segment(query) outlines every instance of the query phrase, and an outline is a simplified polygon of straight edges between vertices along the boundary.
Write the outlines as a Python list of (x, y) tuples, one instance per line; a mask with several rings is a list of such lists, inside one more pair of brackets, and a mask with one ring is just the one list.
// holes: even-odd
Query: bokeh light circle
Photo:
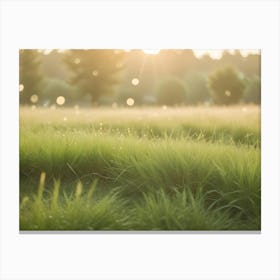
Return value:
[(65, 97), (61, 96), (59, 96), (58, 98), (57, 96), (56, 103), (61, 106), (62, 105), (65, 103)]

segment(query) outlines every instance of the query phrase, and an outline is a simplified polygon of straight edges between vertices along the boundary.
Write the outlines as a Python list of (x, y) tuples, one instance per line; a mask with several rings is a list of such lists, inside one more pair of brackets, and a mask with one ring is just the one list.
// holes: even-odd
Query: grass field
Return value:
[(83, 109), (40, 109), (20, 108), (20, 230), (260, 230), (261, 224), (260, 214), (261, 206), (260, 108), (255, 106), (237, 107), (131, 108), (113, 109), (105, 108)]

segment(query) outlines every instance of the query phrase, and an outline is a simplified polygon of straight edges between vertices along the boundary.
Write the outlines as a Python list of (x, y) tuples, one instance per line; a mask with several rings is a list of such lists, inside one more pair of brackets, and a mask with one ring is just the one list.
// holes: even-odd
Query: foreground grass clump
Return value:
[(21, 230), (223, 230), (256, 229), (259, 227), (259, 221), (246, 216), (243, 222), (241, 218), (243, 210), (234, 204), (237, 200), (233, 200), (222, 206), (216, 207), (210, 198), (211, 191), (204, 193), (202, 188), (198, 190), (195, 194), (188, 188), (181, 190), (175, 187), (173, 194), (167, 193), (161, 188), (154, 192), (143, 193), (140, 197), (132, 202), (124, 198), (121, 193), (121, 189), (117, 189), (95, 197), (95, 192), (97, 185), (97, 181), (92, 184), (88, 191), (84, 192), (81, 182), (77, 183), (75, 191), (68, 195), (64, 192), (63, 196), (60, 196), (60, 181), (54, 181), (53, 191), (44, 196), (45, 174), (42, 172), (37, 195), (29, 196), (24, 196), (21, 202), (20, 215), (20, 226)]
[(23, 199), (21, 203), (21, 209), (20, 224), (22, 230), (34, 229), (39, 230), (99, 230), (114, 229), (118, 230), (126, 228), (125, 224), (127, 219), (123, 213), (124, 209), (122, 200), (117, 197), (117, 194), (112, 192), (108, 194), (101, 199), (96, 200), (93, 196), (96, 184), (93, 184), (86, 194), (82, 194), (82, 184), (78, 182), (75, 192), (69, 195), (65, 193), (60, 198), (60, 181), (55, 181), (53, 192), (48, 196), (43, 198), (44, 181), (45, 173), (42, 173), (38, 193), (37, 195), (32, 197), (26, 196)]
[[(260, 230), (261, 189), (260, 131), (258, 107), (243, 108), (239, 107), (209, 108), (142, 109), (130, 110), (126, 109), (112, 110), (105, 109), (83, 110), (60, 109), (51, 112), (47, 109), (38, 109), (31, 111), (26, 108), (21, 108), (20, 149), (20, 191), (21, 195), (20, 226), (22, 230), (252, 230)], [(42, 175), (38, 190), (38, 179), (42, 171), (46, 172), (47, 178)]]

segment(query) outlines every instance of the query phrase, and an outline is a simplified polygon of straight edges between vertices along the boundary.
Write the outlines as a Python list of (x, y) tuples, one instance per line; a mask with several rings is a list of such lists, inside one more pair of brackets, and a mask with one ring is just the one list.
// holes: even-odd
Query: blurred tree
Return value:
[(242, 71), (243, 71), (245, 75), (250, 76), (252, 76), (251, 77), (255, 75), (260, 76), (261, 74), (261, 56), (258, 54), (249, 54), (244, 60), (243, 67)]
[(68, 84), (66, 81), (59, 79), (48, 78), (47, 80), (46, 78), (46, 85), (43, 90), (42, 93), (42, 104), (47, 106), (52, 104), (56, 104), (56, 101), (59, 96), (63, 96), (65, 99), (65, 104), (62, 105), (73, 105), (80, 104), (81, 101), (82, 103), (81, 94), (77, 87)]
[(246, 88), (244, 94), (244, 101), (248, 103), (260, 104), (261, 102), (261, 81), (259, 76), (255, 76), (249, 80), (246, 86)]
[(67, 80), (71, 74), (68, 67), (63, 63), (64, 54), (65, 53), (59, 50), (52, 50), (51, 52), (43, 54), (42, 57), (42, 68), (44, 75), (50, 78), (54, 78), (63, 80)]
[(184, 85), (181, 81), (182, 80), (173, 77), (163, 80), (158, 88), (157, 97), (158, 103), (162, 105), (177, 105), (184, 104), (186, 100), (186, 91)]
[[(149, 55), (145, 54), (142, 50), (132, 50), (126, 53), (124, 63), (125, 67), (125, 71), (121, 86), (119, 89), (119, 95), (118, 102), (125, 103), (126, 105), (126, 99), (123, 99), (127, 96), (130, 96), (134, 98), (135, 104), (139, 105), (143, 102), (142, 100), (145, 95), (150, 94), (154, 87), (155, 81), (156, 79), (154, 65), (155, 67), (154, 60), (156, 55)], [(138, 83), (134, 83), (135, 79), (138, 80)]]
[(198, 63), (197, 71), (201, 72), (208, 73), (211, 71), (214, 71), (214, 69), (217, 69), (217, 64), (219, 60), (215, 59), (212, 59), (208, 53), (205, 53), (203, 56), (197, 59)]
[(27, 104), (36, 103), (40, 100), (42, 82), (43, 80), (43, 76), (41, 70), (41, 55), (38, 50), (32, 49), (21, 49), (19, 53), (19, 80), (20, 104)]
[(212, 94), (213, 99), (216, 104), (223, 104), (228, 105), (237, 103), (242, 98), (244, 90), (244, 84), (242, 80), (239, 76), (237, 71), (230, 67), (226, 67), (215, 72), (208, 77), (208, 82), (209, 88)]
[(131, 98), (135, 101), (134, 105), (138, 105), (142, 103), (141, 102), (140, 95), (132, 91), (123, 90), (118, 93), (117, 98), (116, 100), (118, 104), (127, 106), (127, 101), (130, 97)]
[(81, 91), (85, 96), (89, 95), (93, 104), (97, 102), (100, 97), (107, 94), (111, 94), (115, 85), (119, 83), (119, 79), (118, 74), (123, 67), (122, 61), (124, 54), (124, 52), (120, 50), (102, 50), (93, 49), (89, 50), (69, 50), (64, 53), (64, 60), (67, 65), (73, 74), (70, 83), (79, 87)]
[(185, 84), (186, 84), (187, 97), (186, 99), (188, 104), (196, 105), (199, 104), (203, 103), (209, 100), (210, 96), (208, 87), (207, 86), (207, 77), (204, 75), (200, 73), (194, 72), (195, 73), (191, 73), (186, 76)]

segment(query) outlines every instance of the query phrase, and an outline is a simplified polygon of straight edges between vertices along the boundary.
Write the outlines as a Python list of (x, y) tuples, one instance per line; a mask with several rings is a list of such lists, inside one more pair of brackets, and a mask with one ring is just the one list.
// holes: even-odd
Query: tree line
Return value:
[(133, 105), (194, 105), (208, 103), (223, 105), (235, 104), (241, 102), (260, 104), (261, 98), (260, 67), (260, 55), (253, 53), (244, 58), (238, 50), (233, 53), (225, 51), (220, 59), (212, 59), (209, 55), (205, 55), (201, 58), (197, 58), (191, 50), (162, 50), (156, 55), (148, 55), (139, 50), (130, 51), (105, 49), (101, 50), (92, 49), (70, 50), (61, 51), (53, 49), (49, 54), (45, 51), (24, 49), (19, 51), (19, 87), (21, 104), (34, 104), (49, 106), (56, 103), (57, 98), (61, 96), (65, 99), (64, 105), (110, 105), (114, 104), (127, 105), (128, 98), (133, 98)]

